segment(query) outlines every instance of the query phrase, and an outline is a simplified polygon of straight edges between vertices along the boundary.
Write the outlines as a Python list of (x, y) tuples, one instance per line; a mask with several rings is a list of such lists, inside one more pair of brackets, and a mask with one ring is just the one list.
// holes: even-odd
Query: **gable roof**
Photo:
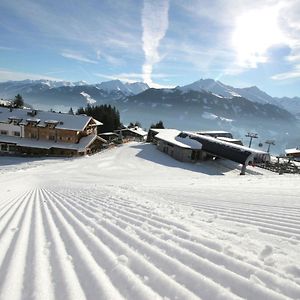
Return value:
[(138, 135), (141, 136), (145, 137), (148, 133), (141, 128), (141, 127), (136, 126), (131, 128), (127, 127), (120, 130), (117, 130), (118, 132), (121, 131), (121, 132), (124, 131), (129, 131)]
[(202, 149), (202, 144), (199, 142), (195, 140), (188, 138), (182, 138), (178, 136), (181, 132), (181, 131), (174, 129), (155, 129), (156, 133), (158, 130), (158, 134), (154, 137), (156, 138), (172, 144), (186, 149), (198, 149), (196, 150)]
[(84, 115), (74, 115), (63, 113), (50, 112), (35, 110), (36, 114), (30, 115), (30, 113), (34, 110), (30, 109), (12, 109), (12, 111), (8, 108), (0, 107), (0, 122), (4, 123), (8, 123), (11, 119), (15, 119), (22, 120), (21, 124), (25, 125), (27, 121), (37, 121), (40, 127), (44, 127), (51, 119), (51, 122), (58, 122), (55, 128), (80, 131), (84, 129), (91, 120), (93, 120), (96, 126), (104, 124), (96, 120), (91, 117)]

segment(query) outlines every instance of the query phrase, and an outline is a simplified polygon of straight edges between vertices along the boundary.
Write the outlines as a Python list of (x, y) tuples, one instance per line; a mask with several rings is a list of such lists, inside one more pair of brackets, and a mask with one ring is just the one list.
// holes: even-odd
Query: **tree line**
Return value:
[(103, 125), (102, 126), (98, 126), (98, 133), (109, 132), (111, 132), (115, 130), (120, 128), (121, 124), (119, 111), (113, 106), (105, 104), (103, 105), (92, 106), (88, 104), (85, 108), (81, 107), (77, 110), (76, 114), (78, 115), (83, 114), (90, 116), (103, 123)]

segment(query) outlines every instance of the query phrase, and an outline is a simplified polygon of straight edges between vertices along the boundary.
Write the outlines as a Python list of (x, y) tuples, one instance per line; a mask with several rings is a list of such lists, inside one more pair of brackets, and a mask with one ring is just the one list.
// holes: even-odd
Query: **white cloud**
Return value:
[[(210, 70), (211, 68), (210, 62), (216, 59), (218, 66), (228, 66), (239, 72), (243, 72), (250, 68), (256, 68), (259, 64), (263, 64), (272, 62), (270, 49), (277, 46), (289, 48), (293, 55), (290, 61), (297, 56), (300, 55), (300, 51), (295, 49), (300, 48), (300, 22), (299, 18), (300, 10), (299, 0), (245, 0), (241, 1), (231, 0), (218, 0), (214, 1), (206, 0), (201, 1), (195, 0), (186, 1), (184, 0), (176, 0), (176, 5), (189, 15), (189, 20), (193, 20), (196, 26), (190, 30), (194, 31), (195, 41), (189, 39), (188, 42), (194, 43), (196, 47), (202, 48), (209, 53), (213, 50), (224, 49), (229, 54), (234, 55), (223, 56), (216, 53), (216, 56), (211, 55), (212, 60), (207, 60), (207, 55), (203, 54), (203, 56), (198, 55), (198, 59), (194, 59), (196, 55), (191, 55), (195, 62), (193, 66), (199, 66), (199, 61), (206, 62)], [(202, 38), (205, 44), (201, 44), (198, 37)], [(220, 58), (227, 63), (220, 64)], [(181, 44), (177, 47), (181, 50)], [(213, 36), (213, 41), (209, 38)], [(297, 63), (294, 59), (293, 64)], [(213, 25), (209, 27), (210, 22)], [(223, 70), (226, 71), (227, 67)]]
[(300, 78), (300, 65), (296, 65), (293, 69), (287, 72), (280, 73), (272, 76), (271, 78), (274, 80), (284, 80), (291, 79)]
[[(123, 73), (111, 75), (100, 73), (93, 74), (101, 78), (112, 80), (119, 80), (123, 82), (133, 83), (135, 82), (139, 82), (143, 81), (143, 73)], [(152, 78), (165, 78), (172, 77), (172, 76), (165, 74), (160, 73), (158, 74), (152, 74)], [(155, 87), (166, 87), (166, 86), (158, 84), (159, 83), (150, 82), (152, 83), (148, 86)]]
[(141, 81), (141, 77), (135, 76), (137, 74), (122, 74), (110, 75), (99, 73), (94, 73), (94, 75), (99, 77), (102, 78), (110, 80), (119, 80), (123, 82), (125, 82), (132, 83)]
[[(39, 45), (57, 49), (57, 45), (64, 43), (66, 48), (75, 43), (84, 47), (84, 49), (90, 48), (91, 53), (98, 49), (112, 55), (122, 49), (123, 53), (140, 53), (140, 40), (139, 19), (131, 17), (141, 9), (135, 2), (123, 1), (114, 2), (92, 1), (56, 1), (54, 6), (52, 2), (42, 1), (22, 1), (22, 6), (18, 1), (2, 0), (0, 6), (11, 13), (16, 18), (11, 18), (6, 25), (6, 29), (13, 34), (23, 34), (29, 39), (37, 40)], [(17, 26), (20, 22), (13, 21), (17, 18), (27, 25), (32, 26), (37, 30), (28, 31), (28, 26), (21, 27)], [(66, 7), (68, 7), (68, 11), (66, 14)]]
[(67, 51), (63, 52), (62, 51), (61, 55), (66, 58), (82, 62), (90, 63), (95, 64), (99, 63), (95, 60), (92, 60), (79, 53), (76, 53), (72, 52), (74, 53)]
[(26, 73), (20, 72), (11, 71), (6, 69), (0, 69), (0, 81), (6, 81), (10, 80), (14, 81), (30, 79), (33, 80), (37, 80), (44, 79), (56, 81), (61, 81), (62, 79), (57, 78), (48, 76), (41, 74)]
[(160, 61), (160, 57), (158, 51), (158, 49), (160, 42), (164, 37), (168, 28), (168, 16), (169, 4), (168, 0), (144, 0), (144, 5), (142, 13), (142, 19), (143, 35), (142, 39), (143, 43), (143, 49), (145, 57), (145, 61), (142, 68), (143, 70), (143, 81), (150, 85), (152, 84), (152, 78), (153, 66)]

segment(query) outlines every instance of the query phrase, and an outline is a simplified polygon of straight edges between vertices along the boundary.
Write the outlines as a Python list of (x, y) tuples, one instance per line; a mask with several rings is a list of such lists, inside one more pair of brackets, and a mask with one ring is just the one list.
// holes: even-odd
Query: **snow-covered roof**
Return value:
[(204, 139), (208, 141), (209, 141), (226, 146), (233, 148), (238, 149), (241, 151), (246, 151), (250, 152), (254, 154), (268, 154), (267, 152), (244, 146), (236, 144), (231, 143), (223, 140), (206, 135), (196, 134), (192, 132), (184, 132), (187, 134), (191, 136), (197, 137), (197, 136), (202, 138), (200, 139)]
[(218, 130), (214, 130), (210, 131), (198, 131), (195, 133), (200, 134), (204, 134), (202, 135), (208, 134), (206, 135), (213, 134), (230, 134), (230, 132)]
[(39, 140), (28, 138), (23, 138), (11, 136), (1, 135), (0, 138), (0, 142), (9, 143), (16, 144), (14, 145), (25, 147), (44, 149), (49, 149), (53, 148), (64, 149), (82, 151), (86, 148), (93, 142), (97, 139), (101, 140), (104, 144), (106, 141), (96, 135), (89, 135), (80, 139), (79, 143), (71, 143), (57, 142), (45, 140)]
[(241, 142), (241, 140), (239, 139), (224, 137), (217, 137), (217, 139), (229, 142), (233, 143), (231, 142)]
[(293, 148), (289, 149), (286, 149), (285, 152), (287, 154), (300, 154), (300, 148)]
[(33, 116), (29, 115), (32, 110), (28, 109), (13, 109), (11, 112), (9, 108), (0, 107), (0, 122), (5, 123), (9, 122), (12, 118), (22, 120), (21, 124), (25, 126), (27, 121), (32, 122), (38, 122), (41, 128), (45, 124), (51, 122), (57, 122), (56, 128), (61, 129), (75, 130), (79, 131), (83, 130), (90, 121), (94, 119), (95, 125), (102, 125), (102, 123), (96, 120), (91, 117), (84, 115), (74, 115), (63, 113), (48, 112), (44, 111), (36, 110), (36, 114)]
[(199, 142), (195, 140), (190, 139), (189, 137), (183, 138), (178, 136), (181, 132), (181, 131), (174, 129), (159, 129), (159, 133), (154, 137), (180, 147), (182, 148), (191, 149), (201, 149), (203, 145)]
[(128, 130), (141, 136), (147, 136), (145, 135), (149, 134), (140, 127), (136, 126), (132, 128), (126, 128), (121, 130), (124, 131)]

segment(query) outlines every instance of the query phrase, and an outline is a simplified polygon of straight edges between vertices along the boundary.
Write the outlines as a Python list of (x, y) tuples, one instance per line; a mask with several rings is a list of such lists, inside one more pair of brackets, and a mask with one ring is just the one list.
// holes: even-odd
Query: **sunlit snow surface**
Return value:
[(226, 161), (213, 161), (195, 165), (178, 162), (158, 151), (151, 144), (129, 144), (88, 157), (73, 159), (46, 159), (40, 160), (0, 157), (0, 300), (31, 299), (145, 299), (267, 299), (300, 299), (300, 197), (299, 176), (279, 175), (256, 168), (250, 168), (247, 176), (239, 176), (239, 171)]

